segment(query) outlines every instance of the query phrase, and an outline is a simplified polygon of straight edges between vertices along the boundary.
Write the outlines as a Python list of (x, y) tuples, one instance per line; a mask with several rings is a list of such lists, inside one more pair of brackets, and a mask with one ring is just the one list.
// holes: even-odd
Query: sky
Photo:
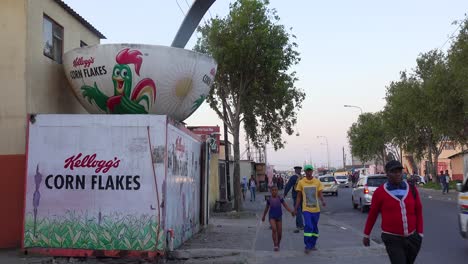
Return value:
[[(351, 1), (341, 0), (320, 1), (300, 0), (270, 0), (270, 7), (277, 10), (283, 24), (288, 28), (292, 27), (292, 33), (296, 35), (301, 62), (292, 69), (296, 71), (299, 79), (295, 85), (306, 93), (303, 108), (299, 111), (296, 129), (299, 135), (283, 136), (287, 143), (286, 148), (276, 151), (270, 146), (266, 147), (268, 164), (274, 165), (277, 170), (290, 169), (295, 165), (301, 165), (305, 162), (325, 167), (328, 162), (326, 141), (328, 141), (329, 157), (330, 165), (338, 167), (343, 165), (343, 147), (346, 149), (347, 165), (351, 163), (346, 130), (359, 118), (360, 110), (356, 108), (344, 108), (345, 104), (359, 106), (366, 112), (374, 112), (381, 111), (385, 104), (386, 87), (391, 81), (398, 80), (400, 71), (414, 69), (417, 56), (421, 53), (437, 48), (445, 50), (450, 47), (449, 37), (456, 31), (458, 25), (452, 25), (453, 21), (463, 19), (468, 9), (468, 0), (420, 0), (408, 1), (398, 0), (388, 1), (362, 0)], [(64, 0), (70, 6), (108, 38), (100, 43), (131, 43), (165, 45), (170, 45), (192, 2), (191, 0), (99, 0)], [(189, 126), (206, 125), (218, 125), (222, 128), (222, 122), (205, 102), (194, 114), (185, 121)], [(225, 17), (229, 11), (229, 3), (234, 1), (217, 0), (206, 14), (202, 23), (215, 16)], [(195, 32), (185, 48), (192, 49), (200, 35)], [(241, 154), (245, 149), (245, 141), (241, 140)], [(242, 158), (246, 158), (245, 152)]]

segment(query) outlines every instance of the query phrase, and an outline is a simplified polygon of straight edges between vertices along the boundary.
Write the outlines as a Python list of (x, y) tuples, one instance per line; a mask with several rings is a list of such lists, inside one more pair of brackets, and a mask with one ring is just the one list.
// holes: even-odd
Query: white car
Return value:
[(335, 178), (339, 185), (342, 186), (349, 187), (350, 185), (348, 178), (348, 176), (342, 175), (339, 175), (335, 176)]
[(361, 176), (352, 191), (352, 205), (354, 209), (360, 208), (361, 212), (364, 213), (368, 211), (371, 205), (372, 196), (375, 190), (381, 185), (387, 182), (387, 176), (380, 174), (376, 174), (374, 175), (369, 175)]
[(457, 189), (459, 192), (458, 196), (459, 216), (459, 223), (460, 233), (462, 237), (468, 239), (468, 178), (465, 178), (464, 183), (462, 184), (457, 184)]
[(318, 178), (321, 182), (324, 188), (323, 187), (322, 193), (325, 194), (329, 194), (333, 195), (338, 196), (338, 184), (333, 175), (322, 175), (324, 176), (319, 176)]

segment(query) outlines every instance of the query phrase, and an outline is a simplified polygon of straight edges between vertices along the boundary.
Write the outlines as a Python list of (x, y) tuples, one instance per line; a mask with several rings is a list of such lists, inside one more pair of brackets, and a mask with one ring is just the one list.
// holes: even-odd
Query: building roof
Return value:
[(106, 37), (79, 14), (71, 8), (71, 7), (61, 0), (53, 0), (71, 15), (76, 19), (89, 30), (99, 37), (101, 39), (106, 39)]
[(450, 156), (446, 158), (450, 159), (455, 158), (457, 156), (465, 154), (468, 154), (468, 150), (463, 150), (465, 151), (462, 151), (453, 155)]

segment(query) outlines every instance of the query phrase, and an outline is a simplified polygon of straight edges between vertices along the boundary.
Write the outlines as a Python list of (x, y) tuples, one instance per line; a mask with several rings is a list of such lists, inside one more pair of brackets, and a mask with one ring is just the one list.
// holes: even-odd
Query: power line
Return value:
[(444, 43), (439, 49), (442, 50), (444, 46), (448, 43), (448, 41), (452, 39), (455, 33), (460, 29), (463, 24), (464, 23), (460, 21), (458, 26), (454, 31), (447, 39)]
[(183, 10), (178, 2), (178, 0), (176, 0), (176, 2), (180, 10), (183, 15), (184, 17), (185, 15), (185, 14)]

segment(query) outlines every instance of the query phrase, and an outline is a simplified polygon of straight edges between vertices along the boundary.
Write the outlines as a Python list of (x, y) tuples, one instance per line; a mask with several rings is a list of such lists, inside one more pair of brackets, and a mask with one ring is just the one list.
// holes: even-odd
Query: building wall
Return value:
[(80, 41), (83, 41), (89, 45), (99, 44), (99, 38), (86, 28), (71, 15), (55, 2), (51, 0), (43, 1), (27, 0), (28, 6), (28, 29), (27, 66), (26, 72), (28, 77), (27, 82), (27, 109), (28, 113), (62, 113), (66, 114), (81, 113), (87, 113), (72, 93), (65, 76), (62, 65), (43, 55), (43, 40), (42, 27), (44, 13), (64, 28), (64, 32), (63, 53), (76, 48), (80, 47)]
[(27, 113), (81, 113), (85, 111), (71, 93), (65, 78), (61, 64), (55, 62), (43, 55), (43, 14), (46, 14), (64, 27), (64, 52), (80, 46), (80, 39), (89, 45), (99, 43), (99, 38), (92, 33), (66, 11), (52, 0), (2, 0), (0, 11), (0, 30), (2, 37), (0, 44), (0, 80), (2, 84), (0, 100), (0, 167), (3, 171), (0, 175), (0, 182), (9, 184), (2, 184), (0, 188), (0, 248), (16, 247), (20, 246), (24, 193), (26, 135)]
[(214, 210), (216, 200), (219, 200), (219, 194), (220, 196), (219, 189), (219, 171), (218, 166), (219, 158), (219, 154), (215, 153), (213, 153), (212, 155), (211, 153), (210, 168), (209, 190), (209, 206), (210, 210)]
[(463, 159), (463, 155), (459, 155), (449, 160), (451, 161), (452, 179), (455, 180), (463, 180), (464, 166)]
[(22, 208), (23, 200), (25, 160), (24, 151), (26, 115), (25, 95), (26, 80), (25, 82), (26, 56), (26, 9), (24, 0), (6, 0), (1, 2), (0, 15), (0, 31), (4, 41), (0, 41), (0, 80), (2, 84), (0, 100), (0, 167), (3, 171), (0, 175), (0, 217), (0, 248), (16, 247), (21, 243), (21, 224)]
[(7, 0), (2, 2), (0, 10), (0, 31), (2, 35), (2, 40), (8, 40), (0, 42), (0, 80), (2, 84), (0, 100), (0, 129), (2, 137), (0, 140), (0, 155), (11, 155), (24, 154), (26, 107), (25, 103), (26, 93), (25, 87), (26, 87), (25, 75), (26, 69), (26, 30), (27, 25), (26, 16), (25, 0)]

